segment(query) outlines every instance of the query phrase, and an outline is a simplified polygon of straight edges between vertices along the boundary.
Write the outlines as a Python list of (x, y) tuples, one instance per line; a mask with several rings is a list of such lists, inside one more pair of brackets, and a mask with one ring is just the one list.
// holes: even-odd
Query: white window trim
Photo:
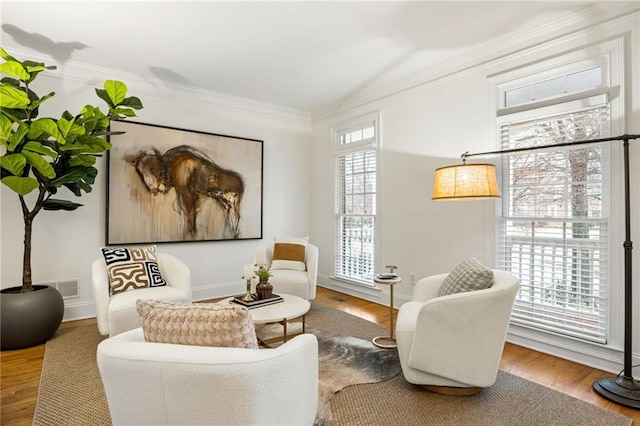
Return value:
[[(622, 143), (612, 142), (610, 156), (611, 161), (610, 192), (610, 244), (609, 293), (610, 305), (608, 323), (608, 341), (606, 345), (556, 335), (511, 324), (508, 331), (507, 341), (529, 348), (586, 364), (613, 371), (614, 366), (619, 366), (624, 342), (624, 289), (622, 285), (624, 253), (621, 247), (624, 240), (623, 224), (624, 220), (623, 195)], [(611, 114), (611, 135), (623, 134), (625, 130), (623, 113), (625, 102), (624, 78), (625, 64), (624, 58), (625, 44), (624, 38), (617, 38), (543, 61), (536, 64), (489, 76), (490, 95), (489, 102), (489, 122), (495, 124), (490, 126), (489, 139), (498, 144), (499, 125), (495, 125), (498, 118), (509, 112), (518, 113), (505, 108), (501, 101), (507, 82), (534, 75), (545, 70), (566, 66), (570, 63), (585, 60), (591, 60), (593, 64), (600, 65), (608, 71), (602, 76), (605, 87), (588, 94), (592, 96), (608, 95)], [(569, 101), (575, 94), (571, 94), (566, 97), (541, 101), (551, 108), (553, 104)], [(487, 238), (494, 239), (496, 234), (493, 222), (488, 224)], [(500, 205), (495, 205), (495, 217), (500, 214)], [(604, 63), (596, 57), (605, 57)]]
[[(378, 110), (358, 116), (341, 122), (335, 125), (330, 128), (332, 148), (332, 163), (334, 168), (337, 155), (342, 155), (362, 150), (363, 147), (369, 146), (375, 150), (376, 160), (376, 208), (375, 217), (376, 217), (374, 230), (375, 234), (374, 247), (374, 267), (380, 266), (380, 231), (381, 215), (380, 200), (382, 199), (381, 192), (381, 161), (380, 151), (381, 145), (380, 122), (381, 114)], [(330, 279), (344, 284), (345, 286), (357, 289), (367, 289), (382, 290), (374, 281), (368, 282), (358, 280), (335, 276), (335, 256), (336, 244), (335, 237), (337, 234), (335, 219), (335, 213), (332, 213), (332, 233), (330, 265), (331, 269)], [(338, 138), (340, 133), (359, 128), (365, 123), (371, 123), (372, 121), (375, 131), (374, 143), (368, 141), (360, 142), (354, 142), (340, 146)], [(331, 173), (333, 191), (335, 191), (336, 183), (335, 169)], [(332, 200), (336, 194), (332, 193)]]
[[(546, 77), (552, 77), (558, 75), (566, 75), (586, 69), (596, 67), (600, 67), (602, 71), (602, 82), (598, 87), (591, 89), (596, 93), (600, 93), (609, 90), (610, 72), (608, 59), (606, 55), (594, 57), (547, 69), (536, 74), (536, 81), (544, 79)], [(564, 101), (569, 97), (582, 97), (585, 92), (575, 92), (531, 102), (516, 106), (510, 107), (505, 106), (505, 94), (510, 90), (524, 86), (531, 83), (531, 79), (530, 74), (515, 80), (509, 80), (507, 83), (501, 84), (497, 87), (498, 93), (498, 115), (510, 114), (513, 109), (525, 109), (529, 110), (535, 108), (537, 103), (555, 103)], [(581, 57), (584, 55), (569, 55)]]
[(493, 92), (492, 103), (490, 112), (493, 116), (497, 110), (499, 115), (502, 110), (506, 109), (504, 102), (504, 95), (506, 91), (522, 86), (532, 81), (532, 75), (536, 76), (535, 80), (559, 74), (575, 72), (587, 67), (598, 66), (602, 67), (603, 75), (601, 88), (607, 88), (616, 87), (620, 82), (621, 55), (624, 45), (624, 39), (620, 38), (592, 46), (550, 59), (542, 61), (530, 66), (526, 66), (507, 72), (494, 75), (489, 77), (489, 83)]

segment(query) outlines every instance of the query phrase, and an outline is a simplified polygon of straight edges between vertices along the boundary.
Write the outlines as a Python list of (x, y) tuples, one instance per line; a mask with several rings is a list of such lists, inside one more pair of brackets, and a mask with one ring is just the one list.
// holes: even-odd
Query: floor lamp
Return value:
[(512, 153), (519, 152), (613, 141), (622, 141), (624, 148), (624, 174), (625, 222), (624, 261), (625, 299), (624, 322), (625, 326), (624, 337), (624, 366), (623, 375), (614, 378), (608, 377), (600, 378), (593, 383), (593, 389), (599, 394), (605, 398), (623, 406), (640, 409), (640, 382), (633, 379), (632, 368), (632, 254), (631, 230), (629, 176), (629, 154), (628, 149), (630, 140), (640, 139), (640, 135), (630, 135), (626, 134), (621, 136), (546, 145), (539, 146), (469, 154), (468, 152), (462, 155), (463, 164), (438, 168), (435, 173), (433, 200), (487, 199), (500, 197), (496, 177), (494, 164), (466, 164), (466, 158), (474, 156), (481, 156)]

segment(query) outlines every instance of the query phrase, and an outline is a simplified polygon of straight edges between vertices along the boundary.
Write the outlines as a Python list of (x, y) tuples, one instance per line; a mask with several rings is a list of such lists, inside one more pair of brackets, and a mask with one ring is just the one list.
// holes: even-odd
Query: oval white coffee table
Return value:
[[(261, 342), (266, 345), (278, 341), (287, 341), (289, 337), (293, 337), (293, 335), (288, 335), (287, 328), (288, 321), (297, 318), (302, 317), (302, 333), (305, 333), (305, 314), (310, 310), (310, 302), (298, 296), (286, 294), (279, 294), (284, 299), (282, 302), (256, 307), (249, 309), (250, 314), (255, 325), (256, 324), (279, 323), (283, 325), (283, 336), (279, 338), (267, 339)], [(232, 303), (233, 297), (229, 297), (220, 301), (219, 303)]]

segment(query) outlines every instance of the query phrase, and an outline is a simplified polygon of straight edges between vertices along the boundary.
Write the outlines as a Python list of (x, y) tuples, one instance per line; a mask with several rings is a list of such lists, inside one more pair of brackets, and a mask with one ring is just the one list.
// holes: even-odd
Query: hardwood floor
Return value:
[[(597, 395), (591, 388), (592, 382), (598, 378), (609, 374), (598, 370), (511, 344), (507, 344), (504, 350), (500, 368), (505, 371), (554, 389), (608, 410), (622, 414), (633, 419), (633, 425), (640, 425), (640, 411), (626, 408), (610, 402)], [(0, 380), (1, 392), (0, 409), (1, 413), (0, 425), (31, 425), (35, 406), (45, 344), (31, 348), (12, 351), (3, 351), (0, 355)], [(368, 320), (389, 327), (389, 308), (347, 295), (318, 287), (317, 301)], [(95, 318), (65, 323), (60, 327), (71, 327), (88, 324), (95, 324)]]

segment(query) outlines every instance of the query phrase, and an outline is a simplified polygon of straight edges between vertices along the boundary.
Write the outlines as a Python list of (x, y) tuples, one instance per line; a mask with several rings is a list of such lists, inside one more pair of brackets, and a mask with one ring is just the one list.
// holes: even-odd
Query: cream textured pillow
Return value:
[(105, 261), (109, 278), (109, 294), (112, 295), (131, 290), (152, 287), (166, 286), (167, 284), (160, 272), (155, 253), (156, 246), (144, 246), (146, 247), (130, 248), (123, 247), (113, 248), (101, 248)]
[(493, 271), (483, 265), (476, 258), (471, 258), (462, 262), (453, 269), (445, 279), (441, 285), (438, 293), (438, 297), (458, 293), (484, 289), (491, 287), (493, 283)]
[(306, 249), (308, 238), (274, 238), (273, 256), (270, 269), (274, 270), (291, 269), (289, 270), (305, 271), (306, 269), (305, 259), (306, 253)]
[(238, 305), (207, 303), (184, 304), (180, 303), (169, 303), (152, 300), (139, 299), (136, 303), (136, 308), (138, 312), (146, 341), (150, 342), (179, 344), (199, 346), (228, 347), (258, 349), (258, 343), (253, 322), (247, 309)]

